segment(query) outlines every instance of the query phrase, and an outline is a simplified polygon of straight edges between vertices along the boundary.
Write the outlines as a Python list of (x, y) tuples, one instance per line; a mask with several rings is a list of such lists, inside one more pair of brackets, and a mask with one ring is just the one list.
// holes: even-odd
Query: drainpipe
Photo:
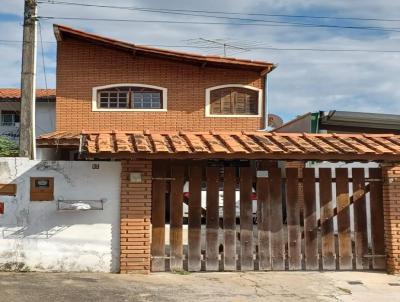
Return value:
[(268, 91), (268, 78), (267, 80), (268, 72), (264, 77), (264, 128), (258, 130), (261, 131), (268, 131), (273, 130), (269, 127), (268, 123), (269, 115), (269, 110)]

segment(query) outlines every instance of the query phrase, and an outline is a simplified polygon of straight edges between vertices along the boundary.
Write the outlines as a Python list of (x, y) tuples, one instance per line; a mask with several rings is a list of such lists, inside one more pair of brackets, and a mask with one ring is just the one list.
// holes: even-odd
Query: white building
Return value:
[[(11, 88), (4, 89), (0, 89), (0, 136), (4, 136), (18, 143), (19, 139), (20, 117), (20, 99), (21, 101), (20, 89), (9, 89)], [(40, 136), (42, 134), (51, 132), (55, 130), (55, 121), (56, 117), (55, 115), (56, 107), (55, 109), (56, 93), (54, 89), (38, 89), (36, 92), (36, 136)], [(50, 151), (43, 149), (37, 149), (37, 156), (39, 159), (44, 158), (48, 159), (52, 157)]]

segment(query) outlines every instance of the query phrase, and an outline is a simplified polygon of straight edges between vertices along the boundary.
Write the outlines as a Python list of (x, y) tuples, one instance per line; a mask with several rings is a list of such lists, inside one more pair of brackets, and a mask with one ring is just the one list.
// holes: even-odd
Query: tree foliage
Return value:
[(0, 136), (0, 157), (11, 157), (18, 156), (18, 145), (14, 142), (8, 138), (3, 136)]

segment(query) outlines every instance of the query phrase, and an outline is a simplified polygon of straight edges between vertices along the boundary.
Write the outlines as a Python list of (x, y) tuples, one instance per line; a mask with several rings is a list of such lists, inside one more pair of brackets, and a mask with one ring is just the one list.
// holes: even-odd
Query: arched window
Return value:
[(166, 111), (167, 97), (167, 89), (165, 88), (150, 85), (138, 84), (118, 84), (114, 85), (110, 85), (93, 88), (93, 111), (111, 111), (113, 110), (118, 111)]
[(251, 86), (233, 84), (231, 85), (226, 85), (208, 88), (206, 91), (206, 116), (227, 116), (229, 117), (234, 116), (261, 116), (262, 94), (262, 90)]

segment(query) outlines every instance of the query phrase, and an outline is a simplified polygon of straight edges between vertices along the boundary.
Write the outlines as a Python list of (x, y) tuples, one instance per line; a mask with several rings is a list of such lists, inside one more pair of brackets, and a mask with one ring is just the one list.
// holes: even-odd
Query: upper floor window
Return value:
[(1, 126), (16, 126), (16, 124), (20, 122), (20, 116), (18, 111), (1, 111)]
[(124, 84), (120, 85), (111, 85), (93, 88), (93, 111), (110, 111), (114, 110), (119, 111), (166, 111), (167, 89), (161, 87), (139, 84)]
[(253, 116), (261, 116), (262, 104), (262, 93), (261, 89), (250, 86), (234, 84), (232, 85), (226, 85), (209, 88), (206, 91), (206, 116), (236, 117)]

